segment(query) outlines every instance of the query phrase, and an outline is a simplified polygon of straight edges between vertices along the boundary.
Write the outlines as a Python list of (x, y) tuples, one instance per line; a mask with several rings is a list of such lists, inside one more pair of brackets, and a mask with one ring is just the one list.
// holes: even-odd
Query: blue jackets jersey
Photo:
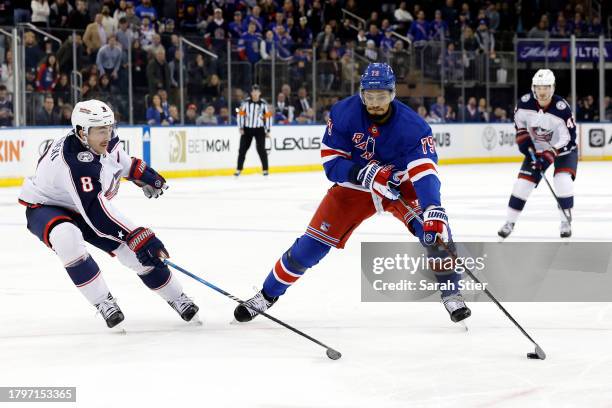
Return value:
[(321, 154), (326, 175), (332, 181), (347, 187), (361, 189), (356, 183), (356, 172), (367, 165), (370, 161), (394, 165), (396, 171), (399, 171), (402, 182), (412, 182), (422, 209), (432, 205), (440, 205), (440, 182), (437, 175), (437, 156), (430, 126), (410, 108), (397, 100), (392, 101), (392, 116), (383, 124), (377, 125), (372, 122), (359, 96), (354, 95), (337, 103), (332, 107), (327, 127), (323, 139)]
[(516, 107), (514, 120), (517, 132), (516, 136), (518, 144), (531, 140), (537, 152), (554, 148), (561, 154), (576, 149), (576, 127), (570, 106), (563, 98), (557, 95), (553, 95), (551, 102), (547, 108), (544, 110), (530, 92), (522, 96), (519, 100)]

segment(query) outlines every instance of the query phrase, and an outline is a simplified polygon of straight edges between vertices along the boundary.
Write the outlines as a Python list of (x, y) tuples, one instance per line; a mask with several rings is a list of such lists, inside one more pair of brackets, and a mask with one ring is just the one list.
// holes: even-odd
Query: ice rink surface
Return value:
[[(386, 215), (370, 218), (357, 230), (344, 251), (335, 250), (298, 282), (270, 312), (344, 353), (338, 362), (327, 359), (323, 349), (262, 318), (245, 325), (229, 325), (235, 303), (181, 274), (185, 291), (199, 303), (204, 326), (183, 324), (172, 309), (143, 285), (136, 275), (99, 250), (91, 251), (125, 314), (125, 335), (109, 332), (101, 318), (74, 287), (56, 256), (25, 229), (24, 208), (16, 204), (17, 188), (0, 189), (1, 266), (0, 293), (0, 386), (77, 386), (77, 403), (63, 406), (94, 407), (266, 407), (612, 407), (612, 303), (513, 303), (506, 306), (547, 351), (547, 361), (529, 360), (524, 356), (534, 348), (492, 303), (473, 303), (468, 333), (451, 322), (440, 303), (360, 303), (360, 242), (415, 240), (393, 217)], [(169, 191), (159, 200), (148, 200), (130, 183), (124, 183), (115, 204), (138, 224), (152, 227), (168, 248), (173, 261), (238, 296), (251, 297), (277, 259), (303, 231), (329, 185), (322, 172), (233, 178), (171, 179)], [(504, 222), (506, 205), (519, 165), (513, 164), (441, 166), (443, 197), (456, 241), (496, 240), (496, 231)], [(578, 170), (573, 240), (610, 241), (612, 213), (610, 182), (612, 164), (581, 162)], [(533, 193), (510, 241), (558, 240), (559, 217), (551, 195), (543, 184)]]

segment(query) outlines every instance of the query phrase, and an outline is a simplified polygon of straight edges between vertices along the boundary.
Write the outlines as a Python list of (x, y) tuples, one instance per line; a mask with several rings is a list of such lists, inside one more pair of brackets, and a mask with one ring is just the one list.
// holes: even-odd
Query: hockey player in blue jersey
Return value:
[[(525, 156), (509, 201), (506, 222), (498, 232), (499, 237), (506, 238), (511, 234), (531, 192), (541, 182), (542, 174), (549, 166), (554, 165), (553, 183), (560, 203), (560, 237), (565, 238), (571, 237), (571, 212), (574, 202), (574, 181), (576, 176), (578, 157), (576, 142), (576, 126), (570, 106), (563, 98), (555, 94), (555, 78), (553, 72), (547, 69), (539, 69), (532, 79), (532, 92), (522, 96), (518, 102), (515, 111), (516, 142), (520, 150)], [(536, 160), (533, 160), (530, 150), (534, 151)]]
[[(265, 311), (275, 303), (281, 295), (309, 269), (318, 263), (333, 248), (342, 249), (352, 233), (362, 221), (379, 212), (388, 211), (403, 223), (432, 253), (437, 250), (437, 240), (441, 239), (452, 245), (450, 228), (445, 210), (441, 204), (436, 152), (431, 127), (411, 109), (395, 99), (395, 77), (389, 65), (382, 63), (371, 63), (361, 77), (359, 94), (344, 99), (333, 106), (323, 139), (321, 155), (326, 176), (334, 183), (320, 204), (307, 229), (278, 260), (263, 283), (263, 288), (253, 297), (235, 309), (234, 316), (240, 322), (250, 321), (261, 311)], [(458, 322), (471, 315), (458, 290), (443, 290), (442, 300), (453, 321)], [(457, 287), (458, 275), (453, 271), (435, 271), (436, 278), (442, 283), (454, 282), (446, 287)], [(423, 219), (423, 226), (415, 217), (416, 213)]]
[(137, 225), (118, 211), (111, 201), (119, 191), (121, 178), (126, 178), (141, 187), (148, 198), (158, 198), (167, 187), (165, 179), (141, 160), (128, 156), (114, 131), (115, 121), (113, 112), (107, 104), (97, 100), (89, 100), (76, 103), (71, 118), (73, 129), (69, 134), (53, 143), (40, 158), (34, 175), (26, 179), (18, 201), (26, 207), (27, 229), (57, 254), (73, 283), (102, 316), (110, 329), (124, 320), (124, 315), (108, 288), (97, 264), (86, 249), (86, 242), (114, 256), (125, 266), (136, 272), (145, 285), (163, 298), (186, 321), (192, 320), (198, 311), (198, 306), (184, 294), (180, 283), (159, 257), (168, 257), (168, 253), (160, 239), (148, 228)]

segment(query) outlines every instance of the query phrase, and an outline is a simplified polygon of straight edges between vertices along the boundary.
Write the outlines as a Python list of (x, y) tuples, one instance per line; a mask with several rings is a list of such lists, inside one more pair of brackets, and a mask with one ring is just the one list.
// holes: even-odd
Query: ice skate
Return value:
[(498, 235), (503, 239), (507, 238), (512, 232), (515, 224), (516, 223), (506, 222), (501, 228), (498, 232)]
[(278, 297), (269, 299), (264, 296), (262, 291), (259, 291), (250, 299), (246, 301), (242, 304), (236, 307), (234, 311), (234, 315), (235, 319), (239, 322), (246, 322), (250, 321), (261, 312), (264, 312), (272, 306), (278, 299)]
[(108, 328), (113, 328), (124, 320), (124, 315), (120, 309), (112, 295), (109, 293), (106, 299), (95, 305), (96, 308), (105, 320)]
[[(198, 312), (199, 308), (192, 300), (183, 293), (175, 300), (168, 303), (180, 316), (184, 321), (188, 322), (192, 321)], [(199, 322), (197, 316), (195, 321)]]
[(471, 311), (466, 305), (461, 294), (458, 293), (442, 298), (442, 302), (449, 314), (452, 321), (457, 323), (471, 316)]

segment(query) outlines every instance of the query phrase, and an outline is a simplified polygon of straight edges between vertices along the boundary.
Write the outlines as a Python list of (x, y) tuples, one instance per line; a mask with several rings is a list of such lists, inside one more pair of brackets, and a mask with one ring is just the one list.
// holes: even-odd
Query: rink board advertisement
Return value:
[[(130, 156), (143, 157), (154, 167), (168, 177), (191, 177), (232, 174), (236, 166), (240, 137), (238, 130), (235, 126), (186, 127), (161, 127), (119, 126), (118, 134)], [(432, 136), (435, 142), (440, 164), (482, 163), (520, 161), (522, 157), (515, 144), (515, 132), (513, 123), (503, 124), (432, 124)], [(46, 146), (52, 140), (63, 136), (70, 130), (65, 127), (50, 127), (46, 128), (26, 127), (0, 129), (0, 187), (20, 185), (23, 178), (33, 173), (38, 159)], [(273, 126), (272, 137), (266, 140), (271, 172), (321, 170), (320, 147), (326, 126), (313, 125), (309, 126)], [(578, 124), (578, 134), (581, 158), (588, 160), (612, 160), (612, 123)], [(245, 173), (260, 172), (261, 165), (253, 142), (246, 156)]]
[[(165, 175), (171, 176), (187, 176), (220, 175), (233, 173), (236, 165), (240, 140), (240, 135), (237, 127), (150, 127), (151, 151), (150, 164)], [(296, 126), (294, 127), (281, 127), (273, 129), (273, 137), (266, 139), (266, 148), (272, 171), (320, 170), (320, 147), (324, 130), (324, 126)], [(261, 167), (254, 140), (246, 156), (245, 169), (254, 170)]]
[[(428, 256), (428, 252), (420, 243), (380, 242), (361, 242), (361, 299), (365, 302), (387, 302), (440, 301), (440, 290), (459, 290), (467, 301), (490, 301), (483, 290), (488, 289), (501, 301), (524, 302), (608, 302), (612, 301), (612, 242), (540, 242), (534, 243), (506, 242), (484, 242), (456, 243), (456, 257), (443, 256)], [(447, 277), (439, 281), (434, 275), (434, 270), (447, 273), (455, 271), (456, 277), (451, 283)], [(470, 271), (479, 282), (471, 278), (466, 270)]]
[(612, 160), (612, 123), (587, 123), (579, 125), (579, 131), (581, 159), (588, 160)]

